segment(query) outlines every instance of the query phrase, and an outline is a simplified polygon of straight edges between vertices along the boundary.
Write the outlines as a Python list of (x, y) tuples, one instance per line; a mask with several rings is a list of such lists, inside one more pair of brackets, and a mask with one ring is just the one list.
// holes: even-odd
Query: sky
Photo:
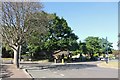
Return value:
[(109, 42), (111, 42), (113, 43), (113, 47), (114, 49), (118, 49), (117, 45), (118, 37), (117, 38), (118, 34), (118, 3), (116, 2), (43, 2), (44, 7), (43, 10), (49, 13), (55, 13), (58, 15), (56, 16), (62, 17), (67, 21), (68, 25), (79, 38), (79, 40), (84, 41), (84, 39), (88, 37), (88, 36), (92, 36), (96, 37), (105, 38), (107, 37)]

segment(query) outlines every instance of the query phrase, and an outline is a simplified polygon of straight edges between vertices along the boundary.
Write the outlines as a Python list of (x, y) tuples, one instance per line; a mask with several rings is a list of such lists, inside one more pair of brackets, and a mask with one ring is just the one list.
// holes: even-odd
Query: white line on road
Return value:
[(56, 73), (58, 72), (54, 72), (52, 73)]
[(64, 74), (59, 74), (62, 76), (64, 76)]
[(45, 78), (47, 77), (43, 77), (41, 78)]

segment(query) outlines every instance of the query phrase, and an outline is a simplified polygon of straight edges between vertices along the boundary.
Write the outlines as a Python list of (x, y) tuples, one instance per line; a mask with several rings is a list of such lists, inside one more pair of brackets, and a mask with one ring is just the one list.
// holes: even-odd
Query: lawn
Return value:
[(13, 60), (13, 58), (3, 58), (1, 59), (6, 61), (7, 60)]
[(119, 63), (117, 62), (109, 62), (108, 64), (105, 62), (103, 62), (98, 65), (103, 67), (110, 68), (117, 68), (118, 70), (118, 64), (120, 64), (120, 61)]

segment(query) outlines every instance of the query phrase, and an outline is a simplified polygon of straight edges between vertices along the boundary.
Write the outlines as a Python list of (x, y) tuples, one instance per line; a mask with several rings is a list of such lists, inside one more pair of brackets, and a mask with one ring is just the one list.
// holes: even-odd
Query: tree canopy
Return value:
[(69, 26), (68, 25), (65, 19), (64, 18), (60, 18), (54, 14), (53, 16), (53, 20), (51, 20), (49, 30), (47, 37), (47, 39), (45, 43), (45, 48), (49, 50), (65, 50), (65, 49), (69, 50), (75, 47), (77, 47), (73, 45), (77, 45), (77, 42), (76, 41), (78, 38), (73, 32)]

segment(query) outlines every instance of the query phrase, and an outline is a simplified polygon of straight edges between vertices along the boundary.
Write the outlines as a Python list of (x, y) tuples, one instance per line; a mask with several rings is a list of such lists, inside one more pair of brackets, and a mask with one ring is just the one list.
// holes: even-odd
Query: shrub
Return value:
[(4, 47), (2, 47), (2, 58), (13, 58), (13, 51), (12, 50), (8, 50)]
[(115, 59), (114, 55), (113, 54), (109, 54), (109, 59)]
[(74, 51), (72, 53), (73, 56), (76, 55), (80, 54), (81, 52), (78, 50)]
[(95, 53), (97, 54), (92, 55), (95, 57), (99, 57), (99, 54)]

